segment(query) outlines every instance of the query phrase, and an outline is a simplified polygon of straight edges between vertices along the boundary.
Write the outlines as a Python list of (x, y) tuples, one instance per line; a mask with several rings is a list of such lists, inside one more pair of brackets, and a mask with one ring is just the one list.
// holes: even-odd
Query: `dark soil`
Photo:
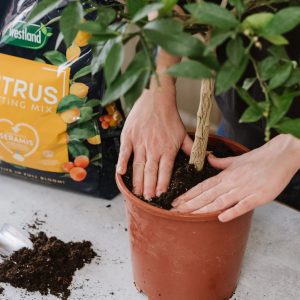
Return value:
[[(55, 237), (48, 238), (44, 232), (41, 232), (36, 235), (30, 235), (34, 246), (33, 250), (24, 248), (14, 253), (10, 257), (6, 258), (0, 266), (0, 282), (8, 283), (17, 288), (23, 288), (30, 292), (39, 292), (43, 295), (51, 294), (65, 300), (70, 296), (70, 292), (69, 288), (76, 270), (82, 269), (85, 264), (89, 264), (97, 255), (92, 248), (92, 243), (87, 241), (79, 242), (73, 242), (65, 243)], [(1, 295), (1, 286), (0, 293)]]
[(4, 291), (4, 288), (0, 287), (0, 295), (2, 295)]
[[(172, 208), (172, 203), (176, 198), (184, 193), (201, 182), (205, 180), (218, 174), (221, 170), (216, 169), (209, 165), (208, 161), (206, 160), (203, 170), (199, 172), (194, 166), (189, 164), (189, 157), (181, 151), (177, 155), (175, 162), (172, 176), (170, 185), (168, 191), (159, 197), (155, 197), (148, 201), (141, 197), (140, 198), (144, 201), (154, 206), (169, 210)], [(215, 156), (220, 157), (225, 157), (238, 155), (231, 150), (231, 149), (220, 142), (219, 142), (212, 147), (208, 146), (208, 151), (212, 151)], [(124, 183), (131, 192), (133, 190), (132, 183), (132, 159), (127, 171), (127, 172), (123, 177)]]

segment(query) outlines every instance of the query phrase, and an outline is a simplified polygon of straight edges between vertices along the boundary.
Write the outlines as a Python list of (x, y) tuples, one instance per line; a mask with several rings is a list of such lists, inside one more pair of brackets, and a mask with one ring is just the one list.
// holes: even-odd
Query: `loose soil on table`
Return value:
[[(172, 203), (176, 198), (184, 193), (201, 182), (209, 178), (218, 174), (220, 170), (213, 168), (206, 159), (203, 170), (199, 172), (194, 166), (189, 164), (189, 157), (180, 150), (175, 161), (172, 177), (171, 180), (170, 185), (167, 192), (163, 194), (159, 197), (155, 197), (148, 201), (142, 197), (138, 197), (142, 200), (154, 206), (168, 210), (172, 209)], [(216, 144), (212, 147), (208, 145), (208, 151), (210, 151), (216, 156), (221, 158), (224, 157), (233, 156), (237, 155), (234, 151), (220, 142), (216, 142)], [(127, 171), (127, 172), (123, 177), (124, 183), (131, 192), (133, 190), (132, 181), (132, 158)]]
[[(54, 237), (48, 238), (44, 232), (41, 232), (36, 235), (31, 235), (31, 239), (33, 243), (33, 250), (24, 248), (14, 253), (0, 264), (0, 282), (8, 283), (17, 288), (23, 288), (30, 292), (39, 292), (43, 295), (51, 294), (65, 300), (70, 296), (70, 292), (69, 288), (76, 270), (82, 269), (85, 264), (89, 264), (97, 255), (92, 248), (92, 244), (88, 241), (78, 242), (72, 242), (66, 243)], [(0, 293), (1, 295), (1, 286)]]

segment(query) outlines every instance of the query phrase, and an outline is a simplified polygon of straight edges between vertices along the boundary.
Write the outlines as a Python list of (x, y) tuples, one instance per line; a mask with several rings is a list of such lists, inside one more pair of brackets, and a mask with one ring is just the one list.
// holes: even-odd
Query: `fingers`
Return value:
[(144, 171), (144, 197), (147, 201), (156, 195), (156, 189), (158, 172), (159, 164), (159, 159), (154, 157), (149, 157), (147, 159)]
[(158, 196), (158, 197), (163, 193), (167, 191), (170, 181), (172, 174), (173, 167), (175, 158), (171, 156), (165, 155), (164, 154), (161, 158), (159, 165), (158, 179), (157, 183), (156, 192), (156, 196)]
[(176, 206), (175, 207), (172, 211), (174, 211), (184, 213), (190, 213), (200, 209), (205, 206), (209, 204), (224, 193), (223, 186), (220, 184), (216, 186), (203, 192), (194, 198), (190, 200)]
[(127, 169), (128, 162), (131, 156), (133, 148), (131, 143), (125, 140), (121, 142), (121, 144), (120, 151), (117, 166), (117, 173), (121, 175), (123, 175), (126, 173)]
[(191, 154), (193, 143), (192, 139), (190, 138), (188, 134), (187, 133), (185, 137), (181, 148), (183, 152), (189, 156), (191, 155)]
[(227, 208), (231, 207), (235, 204), (243, 197), (241, 192), (240, 189), (233, 189), (228, 192), (223, 194), (215, 199), (214, 201), (198, 210), (193, 212), (193, 214), (202, 213), (209, 213), (219, 211), (221, 211)]
[(136, 149), (134, 152), (133, 171), (132, 181), (133, 185), (133, 193), (139, 196), (143, 194), (144, 178), (144, 172), (146, 159), (145, 154), (145, 149), (143, 147)]
[(236, 157), (218, 158), (213, 155), (210, 153), (208, 156), (208, 160), (211, 166), (212, 166), (218, 169), (225, 169), (231, 165), (236, 158)]
[(232, 220), (252, 210), (257, 206), (256, 201), (257, 196), (252, 194), (252, 195), (246, 197), (241, 201), (237, 203), (234, 207), (230, 208), (224, 212), (219, 215), (218, 217), (221, 222), (227, 222)]
[(218, 185), (221, 181), (221, 177), (218, 175), (208, 179), (197, 185), (184, 194), (180, 196), (172, 202), (173, 207), (177, 208), (180, 205), (198, 196), (204, 192)]

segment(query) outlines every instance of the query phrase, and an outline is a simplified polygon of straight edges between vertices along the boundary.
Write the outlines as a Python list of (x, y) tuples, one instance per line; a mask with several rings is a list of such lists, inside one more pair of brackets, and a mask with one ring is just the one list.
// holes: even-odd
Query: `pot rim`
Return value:
[[(190, 213), (180, 213), (162, 209), (151, 205), (143, 201), (137, 197), (130, 191), (129, 191), (124, 182), (120, 174), (116, 173), (116, 182), (121, 192), (125, 197), (125, 201), (129, 199), (139, 208), (149, 213), (166, 219), (170, 219), (174, 221), (198, 222), (205, 221), (218, 221), (218, 215), (222, 212), (220, 211), (209, 213), (192, 214)], [(245, 153), (249, 151), (249, 149), (242, 145), (230, 139), (212, 134), (210, 134), (209, 140), (215, 140), (223, 142), (230, 147), (238, 148), (241, 153)]]

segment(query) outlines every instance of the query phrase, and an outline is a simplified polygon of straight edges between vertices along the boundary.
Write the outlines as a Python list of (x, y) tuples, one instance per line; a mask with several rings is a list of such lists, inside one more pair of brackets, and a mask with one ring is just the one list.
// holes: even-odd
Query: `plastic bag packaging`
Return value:
[(64, 3), (36, 24), (30, 24), (25, 21), (38, 0), (10, 0), (1, 6), (0, 33), (0, 173), (14, 176), (36, 182), (81, 192), (109, 199), (114, 197), (118, 192), (114, 178), (120, 135), (123, 123), (123, 115), (119, 101), (103, 108), (99, 103), (105, 86), (101, 71), (92, 77), (90, 65), (92, 58), (92, 51), (88, 44), (89, 35), (84, 32), (79, 32), (72, 46), (67, 49), (60, 36), (57, 19), (64, 8)]

